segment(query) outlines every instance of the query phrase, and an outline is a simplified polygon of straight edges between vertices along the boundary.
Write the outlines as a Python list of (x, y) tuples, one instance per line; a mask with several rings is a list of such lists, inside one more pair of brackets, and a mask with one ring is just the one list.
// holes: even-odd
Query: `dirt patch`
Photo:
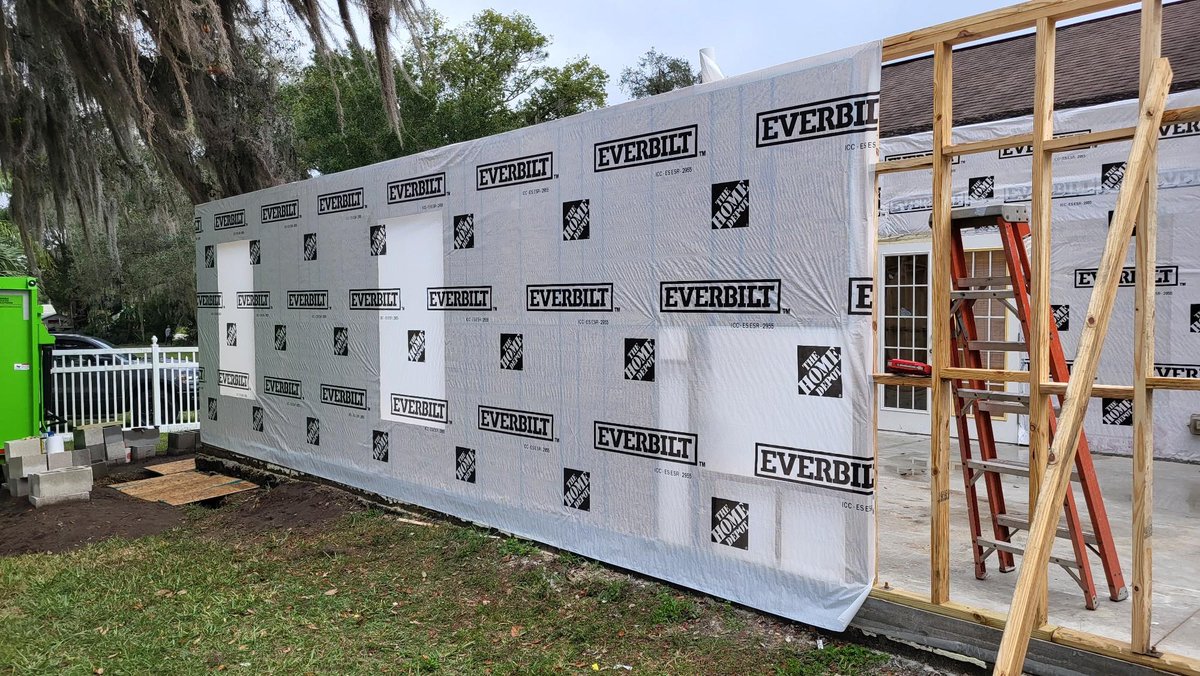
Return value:
[(357, 499), (345, 492), (328, 487), (301, 481), (287, 481), (270, 488), (264, 488), (229, 498), (230, 506), (219, 515), (218, 520), (223, 527), (228, 526), (251, 532), (258, 532), (275, 529), (304, 531), (338, 519), (348, 513), (361, 510), (362, 506)]
[(180, 524), (182, 515), (179, 509), (162, 503), (148, 502), (132, 498), (105, 486), (94, 486), (90, 501), (66, 503), (36, 509), (24, 498), (0, 497), (0, 557), (30, 553), (67, 551), (114, 537), (135, 538), (161, 533)]

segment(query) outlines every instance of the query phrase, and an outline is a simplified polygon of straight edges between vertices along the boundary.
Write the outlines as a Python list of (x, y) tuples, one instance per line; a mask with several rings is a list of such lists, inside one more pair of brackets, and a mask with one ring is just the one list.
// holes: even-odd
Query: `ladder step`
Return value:
[[(1007, 552), (1016, 555), (1023, 555), (1024, 551), (1023, 547), (1010, 543), (995, 540), (981, 536), (977, 539), (977, 543), (981, 546)], [(1072, 559), (1065, 558), (1051, 554), (1048, 559), (1050, 563), (1073, 569), (1080, 569), (1079, 563)]]
[(1005, 391), (998, 391), (986, 389), (958, 388), (956, 392), (959, 397), (966, 399), (1000, 401), (1022, 403), (1028, 403), (1030, 396), (1022, 393)]
[(1009, 286), (1012, 280), (1006, 275), (1001, 276), (990, 276), (964, 277), (956, 279), (958, 286), (963, 287), (1003, 286)]
[(983, 351), (1001, 351), (1024, 352), (1028, 352), (1028, 347), (1026, 343), (1022, 341), (996, 341), (976, 340), (967, 342), (968, 349)]
[(952, 290), (950, 294), (951, 299), (979, 300), (1015, 298), (1014, 293), (1012, 289), (987, 289), (983, 290)]
[(995, 401), (987, 400), (980, 400), (975, 403), (978, 410), (990, 413), (1003, 415), (1007, 414), (1026, 415), (1030, 413), (1030, 409), (1029, 405), (1016, 402)]
[[(1028, 478), (1029, 474), (1028, 462), (1001, 459), (985, 460), (973, 459), (965, 462), (969, 468), (980, 471)], [(1071, 477), (1073, 481), (1078, 481), (1078, 471), (1073, 468)]]
[[(1028, 530), (1028, 518), (1026, 514), (1017, 512), (1000, 514), (996, 518), (999, 524), (1013, 529)], [(1060, 525), (1057, 529), (1057, 537), (1065, 539), (1070, 539), (1070, 533), (1064, 521), (1060, 521)], [(1098, 541), (1093, 533), (1085, 529), (1083, 532), (1084, 541), (1089, 544), (1096, 545)]]

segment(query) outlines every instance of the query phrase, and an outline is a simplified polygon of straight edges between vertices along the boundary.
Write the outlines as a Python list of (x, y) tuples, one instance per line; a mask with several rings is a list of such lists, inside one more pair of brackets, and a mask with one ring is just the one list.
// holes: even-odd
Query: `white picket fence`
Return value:
[(51, 382), (47, 407), (63, 420), (50, 426), (56, 432), (68, 432), (77, 425), (118, 421), (124, 428), (156, 426), (165, 432), (199, 428), (199, 367), (196, 347), (159, 347), (156, 336), (150, 347), (54, 350), (50, 374)]

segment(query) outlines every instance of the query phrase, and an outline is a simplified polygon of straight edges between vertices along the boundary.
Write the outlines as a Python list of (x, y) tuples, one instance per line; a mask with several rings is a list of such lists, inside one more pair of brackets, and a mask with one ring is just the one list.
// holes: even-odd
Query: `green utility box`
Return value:
[(40, 435), (45, 425), (45, 409), (43, 401), (43, 347), (47, 361), (54, 341), (42, 322), (42, 308), (38, 300), (37, 279), (30, 277), (0, 277), (0, 444), (6, 441)]

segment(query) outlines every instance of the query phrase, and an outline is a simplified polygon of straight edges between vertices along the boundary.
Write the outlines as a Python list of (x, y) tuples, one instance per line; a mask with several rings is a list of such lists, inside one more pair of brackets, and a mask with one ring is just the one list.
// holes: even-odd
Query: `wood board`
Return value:
[(147, 466), (145, 469), (156, 474), (164, 475), (196, 470), (194, 457), (186, 459), (161, 463), (155, 465)]
[(217, 474), (207, 474), (191, 470), (172, 473), (145, 479), (110, 486), (130, 496), (144, 500), (161, 502), (176, 506), (211, 499), (258, 488), (256, 484), (244, 480)]

